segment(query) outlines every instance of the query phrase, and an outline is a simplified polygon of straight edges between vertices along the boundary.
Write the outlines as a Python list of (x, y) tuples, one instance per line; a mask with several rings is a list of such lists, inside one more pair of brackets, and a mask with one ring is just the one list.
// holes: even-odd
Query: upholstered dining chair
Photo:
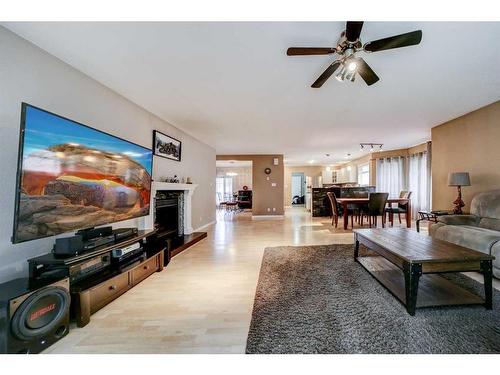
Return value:
[[(337, 229), (339, 216), (342, 216), (343, 213), (342, 213), (336, 198), (336, 195), (332, 192), (327, 192), (327, 196), (328, 196), (331, 207), (332, 217), (332, 226), (334, 225)], [(351, 215), (351, 229), (353, 226), (353, 216), (355, 215)]]
[[(406, 216), (407, 207), (408, 203), (398, 203), (398, 207), (392, 207), (392, 204), (391, 206), (386, 208), (386, 212), (389, 216), (389, 221), (391, 224), (391, 226), (393, 226), (394, 218), (394, 214), (397, 214), (398, 216), (399, 223), (401, 224), (401, 214), (405, 214)], [(406, 199), (410, 199), (412, 192), (410, 191), (401, 191), (399, 197), (400, 198)]]
[(362, 209), (361, 218), (361, 225), (363, 225), (364, 216), (368, 216), (369, 226), (371, 229), (372, 225), (377, 226), (377, 217), (380, 216), (382, 217), (382, 227), (385, 228), (386, 217), (385, 214), (385, 208), (389, 194), (387, 193), (370, 193), (369, 197), (369, 201), (367, 207)]
[(327, 196), (328, 196), (331, 208), (332, 220), (332, 227), (334, 224), (335, 228), (337, 228), (338, 222), (339, 212), (339, 208), (337, 203), (335, 194), (332, 192), (327, 192)]

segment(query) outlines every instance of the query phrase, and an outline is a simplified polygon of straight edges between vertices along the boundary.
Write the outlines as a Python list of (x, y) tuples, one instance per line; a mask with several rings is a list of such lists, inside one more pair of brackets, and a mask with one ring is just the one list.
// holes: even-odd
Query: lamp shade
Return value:
[(470, 186), (470, 177), (468, 172), (456, 172), (454, 173), (450, 173), (448, 177), (448, 186)]

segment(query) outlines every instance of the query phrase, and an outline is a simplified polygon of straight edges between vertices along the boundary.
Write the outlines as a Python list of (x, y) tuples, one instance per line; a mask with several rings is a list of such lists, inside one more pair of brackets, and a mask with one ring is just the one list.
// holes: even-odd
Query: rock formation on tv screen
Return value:
[(108, 152), (79, 145), (59, 144), (32, 153), (24, 157), (16, 236), (18, 241), (22, 241), (127, 219), (148, 214), (150, 201), (151, 177), (147, 170), (142, 165), (125, 154)]

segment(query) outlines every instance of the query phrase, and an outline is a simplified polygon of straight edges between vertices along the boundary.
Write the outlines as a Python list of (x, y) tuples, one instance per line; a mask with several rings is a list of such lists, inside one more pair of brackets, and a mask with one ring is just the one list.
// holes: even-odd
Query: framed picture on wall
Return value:
[(181, 161), (181, 141), (169, 136), (162, 133), (154, 129), (153, 134), (153, 149), (154, 155), (160, 156), (169, 159), (177, 161)]

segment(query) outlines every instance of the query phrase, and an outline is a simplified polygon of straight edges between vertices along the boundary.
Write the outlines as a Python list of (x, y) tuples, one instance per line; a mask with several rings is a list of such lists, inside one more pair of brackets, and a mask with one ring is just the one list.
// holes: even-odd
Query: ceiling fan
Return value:
[(339, 72), (334, 76), (340, 81), (354, 81), (356, 74), (360, 75), (367, 85), (371, 85), (377, 82), (379, 78), (362, 57), (356, 56), (360, 52), (376, 52), (391, 49), (415, 45), (419, 44), (422, 38), (422, 31), (420, 30), (381, 39), (369, 42), (363, 45), (360, 39), (360, 34), (363, 26), (363, 22), (357, 21), (347, 21), (345, 31), (342, 32), (339, 40), (335, 48), (295, 47), (288, 48), (287, 53), (288, 56), (308, 55), (318, 55), (337, 54), (338, 58), (325, 70), (311, 86), (314, 88), (320, 88), (340, 66)]

